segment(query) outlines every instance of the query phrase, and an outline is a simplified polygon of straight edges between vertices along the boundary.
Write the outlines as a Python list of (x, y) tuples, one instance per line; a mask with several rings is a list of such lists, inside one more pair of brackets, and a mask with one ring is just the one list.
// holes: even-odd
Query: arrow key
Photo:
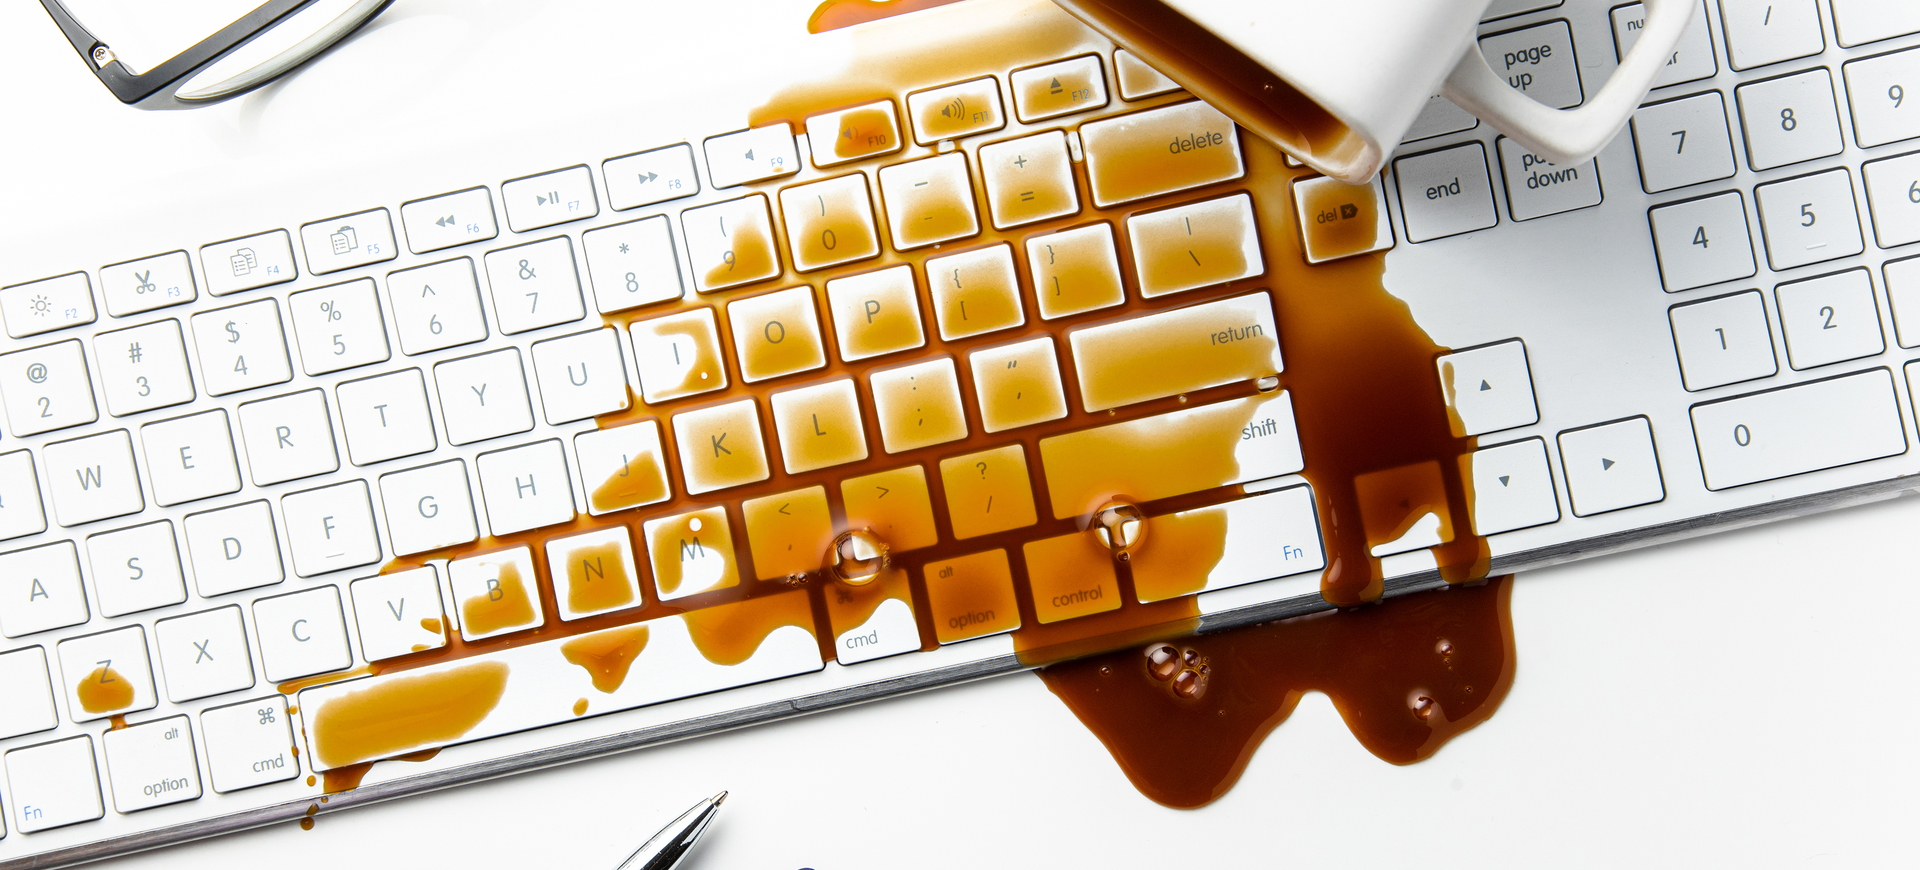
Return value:
[(1533, 424), (1539, 420), (1525, 347), (1521, 340), (1514, 339), (1442, 356), (1437, 362), (1442, 393), (1451, 411), (1450, 420), (1454, 436), (1470, 436)]
[(1650, 424), (1644, 416), (1561, 432), (1558, 437), (1573, 513), (1578, 517), (1663, 501), (1665, 493)]
[(1477, 451), (1460, 459), (1462, 475), (1471, 480), (1473, 491), (1472, 525), (1475, 534), (1488, 535), (1555, 522), (1560, 515), (1543, 439), (1533, 438)]

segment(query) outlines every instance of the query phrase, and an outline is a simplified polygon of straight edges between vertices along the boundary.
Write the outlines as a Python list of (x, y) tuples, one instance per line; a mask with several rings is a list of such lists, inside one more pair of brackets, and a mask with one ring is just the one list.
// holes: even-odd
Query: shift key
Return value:
[(1278, 375), (1283, 367), (1270, 297), (1265, 291), (1088, 327), (1070, 333), (1069, 339), (1085, 411), (1095, 412), (1212, 387)]

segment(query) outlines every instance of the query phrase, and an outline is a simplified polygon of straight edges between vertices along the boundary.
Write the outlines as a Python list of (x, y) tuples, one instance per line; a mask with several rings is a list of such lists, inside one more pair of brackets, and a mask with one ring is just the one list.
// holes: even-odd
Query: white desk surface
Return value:
[[(1096, 742), (1032, 675), (1017, 675), (323, 817), (311, 833), (290, 824), (125, 859), (122, 867), (270, 865), (278, 870), (343, 866), (610, 867), (694, 799), (724, 788), (734, 794), (691, 862), (691, 868), (1360, 865), (1432, 867), (1685, 865), (1878, 866), (1912, 861), (1920, 666), (1913, 642), (1920, 590), (1914, 569), (1920, 502), (1909, 498), (1530, 574), (1513, 591), (1519, 674), (1500, 712), (1425, 763), (1399, 768), (1374, 759), (1349, 736), (1325, 698), (1311, 695), (1260, 750), (1232, 793), (1201, 811), (1166, 810), (1138, 796)], [(399, 0), (374, 30), (286, 84), (217, 108), (150, 114), (120, 107), (91, 77), (33, 2), (0, 5), (0, 66), (11, 104), (0, 127), (0, 257), (28, 257), (34, 237), (76, 231), (158, 179), (203, 178), (207, 203), (244, 194), (273, 163), (439, 133), (450, 119), (473, 131), (545, 117), (555, 102), (593, 99), (580, 82), (673, 81), (704, 60), (754, 58), (753, 40), (802, 30), (811, 3), (552, 4)]]

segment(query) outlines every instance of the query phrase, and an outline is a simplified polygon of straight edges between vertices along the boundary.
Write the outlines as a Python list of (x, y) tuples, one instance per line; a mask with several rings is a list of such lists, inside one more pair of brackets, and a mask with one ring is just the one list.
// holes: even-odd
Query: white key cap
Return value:
[(988, 196), (989, 211), (995, 228), (1002, 229), (1074, 213), (1079, 210), (1079, 199), (1064, 135), (1057, 130), (1000, 142), (980, 147), (978, 156)]
[(201, 725), (207, 749), (209, 776), (214, 791), (223, 793), (296, 778), (300, 772), (299, 760), (293, 755), (293, 740), (285, 695), (273, 694), (268, 697), (208, 710), (201, 714)]
[(827, 167), (865, 158), (899, 151), (902, 146), (899, 121), (892, 100), (883, 100), (807, 117), (804, 125), (808, 140), (811, 159), (815, 167)]
[(339, 460), (323, 390), (314, 389), (241, 405), (238, 412), (242, 440), (246, 447), (252, 477), (256, 486), (263, 486), (339, 470)]
[(1920, 32), (1920, 7), (1905, 0), (1832, 0), (1832, 9), (1837, 33), (1836, 40), (1840, 45), (1850, 47), (1902, 35)]
[(288, 301), (301, 354), (302, 369), (311, 376), (387, 360), (390, 352), (373, 279), (364, 278), (355, 281), (292, 294)]
[(0, 455), (0, 540), (7, 540), (41, 532), (46, 529), (46, 517), (42, 506), (40, 489), (32, 455), (29, 451), (22, 450)]
[(258, 635), (264, 674), (268, 682), (277, 683), (301, 677), (348, 668), (352, 663), (338, 589), (330, 585), (255, 601), (253, 605), (255, 628)]
[(310, 275), (320, 275), (393, 259), (398, 252), (390, 216), (385, 207), (302, 225), (301, 236)]
[(122, 416), (191, 401), (195, 396), (180, 324), (174, 320), (165, 320), (134, 328), (99, 334), (93, 338), (96, 359), (101, 369), (101, 387), (110, 415)]
[(561, 620), (574, 620), (597, 614), (638, 607), (642, 602), (630, 531), (624, 525), (593, 532), (548, 540), (544, 545)]
[(1244, 193), (1127, 217), (1127, 227), (1134, 257), (1134, 268), (1142, 297), (1150, 298), (1262, 275), (1264, 267), (1250, 196)]
[(37, 434), (95, 421), (98, 415), (80, 341), (70, 340), (36, 348), (0, 355), (0, 400), (4, 400), (8, 423), (8, 434), (15, 437)]
[(1393, 173), (1400, 198), (1403, 222), (1408, 241), (1418, 243), (1494, 226), (1499, 221), (1493, 201), (1484, 148), (1480, 143), (1474, 142), (1455, 147), (1399, 159), (1393, 163)]
[(396, 556), (404, 556), (474, 541), (478, 535), (471, 492), (463, 461), (458, 459), (382, 476), (380, 484), (390, 538)]
[(420, 254), (468, 243), (496, 238), (498, 232), (490, 191), (483, 186), (402, 204), (400, 211), (410, 251)]
[[(1690, 411), (1707, 489), (1717, 490), (1904, 453), (1908, 447), (1891, 375), (1885, 368), (1694, 406)], [(1916, 371), (1909, 366), (1910, 384)]]
[(1594, 206), (1601, 202), (1602, 194), (1596, 162), (1591, 160), (1572, 166), (1560, 166), (1528, 151), (1513, 140), (1503, 137), (1497, 141), (1508, 197), (1509, 211), (1514, 221), (1523, 221)]
[(672, 495), (665, 473), (665, 455), (660, 438), (659, 422), (647, 420), (634, 424), (584, 432), (575, 437), (575, 446), (589, 512), (596, 516), (643, 505), (663, 502)]
[(1149, 65), (1137, 55), (1125, 49), (1117, 49), (1114, 54), (1117, 88), (1123, 99), (1131, 101), (1180, 89), (1180, 85)]
[(582, 165), (507, 181), (501, 185), (508, 226), (517, 233), (596, 216), (598, 209), (590, 168)]
[(435, 567), (428, 566), (357, 580), (350, 584), (363, 655), (370, 663), (418, 651), (442, 648), (446, 643), (446, 627)]
[(0, 740), (54, 728), (58, 724), (44, 648), (35, 646), (0, 654), (0, 697), (8, 698), (8, 703), (0, 709)]
[(1836, 169), (1822, 173), (1759, 186), (1754, 191), (1770, 266), (1777, 271), (1862, 253), (1864, 244), (1847, 169)]
[(42, 451), (49, 479), (49, 493), (56, 522), (68, 527), (138, 512), (145, 506), (138, 478), (131, 439), (126, 430), (114, 430), (97, 435), (46, 445)]
[(80, 624), (88, 620), (88, 607), (81, 585), (77, 551), (71, 540), (53, 543), (0, 555), (0, 635), (16, 638), (46, 630)]
[(724, 388), (727, 383), (726, 368), (720, 356), (720, 341), (716, 317), (711, 307), (699, 307), (663, 317), (633, 322), (630, 328), (637, 372), (645, 402), (654, 403)]
[(1675, 292), (1753, 276), (1757, 272), (1744, 201), (1738, 191), (1725, 193), (1651, 209), (1649, 219), (1663, 284), (1667, 292)]
[(103, 738), (109, 781), (116, 810), (125, 813), (197, 799), (203, 794), (188, 716), (181, 715), (107, 732)]
[(1555, 522), (1560, 516), (1544, 441), (1535, 438), (1476, 451), (1460, 460), (1473, 486), (1472, 524), (1475, 534), (1488, 535)]
[(201, 246), (200, 251), (203, 272), (207, 276), (208, 290), (215, 296), (223, 296), (244, 290), (292, 281), (298, 276), (290, 236), (285, 230), (274, 230), (262, 234)]
[(1514, 340), (1442, 356), (1436, 362), (1443, 394), (1451, 411), (1450, 424), (1456, 437), (1470, 436), (1533, 424), (1539, 420), (1525, 347), (1521, 341)]
[(96, 316), (89, 277), (84, 271), (64, 275), (0, 289), (0, 316), (10, 337), (18, 339), (93, 322)]
[[(648, 640), (629, 673), (659, 675), (658, 679), (628, 679), (611, 693), (594, 689), (589, 670), (567, 662), (559, 648), (572, 638), (545, 640), (391, 675), (311, 687), (298, 694), (308, 746), (329, 747), (330, 742), (316, 737), (335, 729), (371, 727), (350, 705), (335, 701), (367, 691), (395, 699), (396, 680), (423, 676), (430, 681), (459, 670), (473, 676), (476, 667), (508, 674), (500, 700), (474, 727), (453, 740), (472, 740), (572, 720), (574, 700), (588, 696), (592, 710), (604, 713), (820, 670), (822, 663), (817, 640), (808, 628), (787, 624), (773, 630), (744, 662), (731, 665), (712, 664), (695, 647), (683, 616), (673, 615), (635, 624), (645, 627)], [(765, 624), (777, 614), (789, 612), (803, 592), (787, 592), (716, 606), (711, 616), (750, 624)], [(329, 769), (366, 760), (351, 749), (331, 752), (318, 747), (311, 760), (315, 769)], [(391, 751), (411, 751), (432, 747), (449, 741), (400, 731)], [(577, 637), (586, 644), (618, 639), (637, 630), (623, 626)], [(719, 608), (745, 611), (736, 615)]]
[(546, 326), (580, 320), (585, 313), (571, 239), (563, 236), (540, 242), (488, 252), (485, 259), (496, 317), (502, 334), (515, 334)]
[[(1267, 352), (1257, 337), (1277, 335), (1271, 297), (1263, 291), (1220, 300), (1076, 329), (1068, 335), (1084, 408), (1089, 413), (1276, 374), (1285, 370), (1281, 350), (1276, 343)], [(1110, 370), (1135, 358), (1179, 359), (1178, 377), (1157, 376), (1150, 382), (1138, 382), (1114, 375)], [(1247, 352), (1234, 351), (1218, 355), (1196, 351), (1218, 345), (1215, 335), (1234, 331), (1233, 342), (1255, 340)]]
[(216, 409), (143, 426), (141, 436), (156, 504), (166, 506), (239, 491), (242, 483), (226, 410)]
[(1776, 288), (1781, 323), (1792, 368), (1803, 369), (1878, 354), (1885, 350), (1878, 309), (1870, 279), (1865, 269), (1855, 269), (1828, 276), (1780, 285)]
[(295, 573), (302, 577), (311, 577), (335, 571), (377, 563), (381, 556), (367, 484), (359, 479), (287, 495), (282, 498), (282, 509)]
[(1824, 69), (1815, 70), (1738, 87), (1736, 91), (1750, 163), (1758, 170), (1782, 166), (1840, 153), (1844, 146), (1839, 126), (1830, 73)]
[(776, 277), (780, 274), (780, 264), (773, 233), (767, 197), (761, 193), (683, 211), (681, 221), (696, 289), (702, 293)]
[(1643, 188), (1650, 193), (1731, 177), (1736, 169), (1723, 98), (1717, 90), (1703, 94), (1646, 106), (1634, 113), (1631, 123)]
[(1825, 46), (1816, 0), (1768, 0), (1762, 3), (1751, 0), (1721, 0), (1720, 6), (1722, 25), (1726, 31), (1731, 65), (1736, 71), (1820, 53)]
[(349, 459), (356, 465), (365, 465), (433, 450), (437, 444), (430, 415), (424, 378), (419, 369), (407, 370), (340, 384), (336, 391)]
[(1756, 290), (1673, 307), (1669, 312), (1686, 390), (1695, 391), (1773, 375), (1778, 370), (1763, 300)]
[(510, 348), (437, 364), (434, 373), (449, 443), (460, 445), (530, 430), (535, 425), (518, 348)]
[(101, 288), (107, 313), (115, 318), (193, 301), (198, 297), (188, 254), (184, 250), (104, 267), (100, 270)]
[(1884, 249), (1920, 241), (1920, 154), (1910, 154), (1867, 163), (1861, 167), (1876, 241)]
[[(1843, 69), (1856, 139), (1863, 148), (1920, 136), (1920, 48), (1847, 63)], [(1917, 97), (1914, 103), (1907, 102), (1910, 95)]]
[[(522, 546), (451, 561), (449, 569), (454, 606), (461, 611), (460, 630), (464, 640), (474, 641), (539, 625), (544, 621), (543, 610), (535, 585), (535, 565), (530, 547)], [(476, 608), (491, 606), (484, 620), (476, 616)]]
[(617, 329), (609, 327), (536, 343), (531, 348), (545, 418), (548, 423), (556, 425), (625, 409), (630, 406), (630, 395)]
[(289, 381), (292, 373), (278, 302), (269, 298), (251, 303), (194, 315), (192, 321), (203, 381), (210, 395), (216, 396)]
[[(1652, 87), (1657, 88), (1709, 77), (1718, 72), (1712, 43), (1712, 37), (1704, 2), (1696, 0), (1693, 16)], [(1637, 41), (1644, 26), (1644, 7), (1639, 4), (1612, 8), (1611, 18), (1617, 58), (1624, 57)]]
[(462, 258), (392, 273), (388, 276), (388, 288), (400, 345), (404, 354), (414, 355), (483, 340), (488, 333), (471, 259)]
[(20, 833), (31, 833), (100, 818), (104, 813), (91, 737), (81, 735), (50, 743), (10, 750), (5, 754), (5, 764), (11, 789), (7, 796)]
[(895, 655), (919, 651), (920, 640), (911, 605), (900, 597), (889, 597), (882, 601), (865, 622), (841, 632), (835, 639), (836, 660), (844, 666)]
[(999, 129), (1005, 125), (997, 82), (992, 76), (988, 76), (910, 94), (906, 100), (916, 142), (923, 145), (933, 145), (940, 140), (950, 140)]
[(690, 144), (680, 143), (674, 145), (606, 160), (602, 165), (610, 207), (618, 211), (693, 195), (700, 189)]
[(1587, 516), (1664, 500), (1665, 492), (1649, 422), (1644, 416), (1560, 433), (1558, 439), (1568, 483), (1572, 512), (1577, 516)]
[(684, 291), (677, 255), (672, 240), (670, 219), (663, 214), (586, 232), (583, 239), (597, 309), (602, 313), (612, 313), (654, 303), (682, 298)]
[(193, 568), (196, 590), (200, 596), (209, 598), (225, 593), (279, 584), (284, 580), (284, 567), (268, 504), (263, 500), (188, 516), (184, 522), (189, 560)]
[(1920, 346), (1920, 258), (1909, 258), (1904, 260), (1887, 263), (1884, 268), (1885, 284), (1899, 344), (1903, 347)]
[(904, 250), (976, 235), (980, 228), (965, 156), (957, 152), (926, 159), (894, 164), (881, 168), (877, 174), (890, 228), (890, 237), (895, 248)]
[(157, 704), (144, 627), (134, 626), (59, 641), (58, 655), (69, 715), (74, 722), (81, 723), (117, 714), (150, 709)]
[(87, 543), (89, 562), (100, 611), (103, 616), (114, 617), (183, 602), (187, 596), (177, 545), (171, 521), (162, 521), (91, 536)]
[(800, 166), (794, 136), (788, 123), (774, 125), (706, 138), (704, 142), (709, 172), (715, 187), (724, 188), (797, 172)]
[(1009, 84), (1015, 98), (1016, 114), (1023, 123), (1033, 123), (1044, 119), (1093, 109), (1106, 105), (1109, 99), (1102, 65), (1099, 58), (1084, 56), (1014, 71), (1009, 76)]
[(811, 271), (873, 257), (879, 253), (881, 234), (877, 224), (866, 173), (856, 171), (846, 175), (786, 188), (779, 195), (782, 225), (787, 241), (787, 250), (796, 271)]
[[(1156, 517), (1148, 520), (1149, 535), (1155, 523), (1205, 520), (1217, 516), (1226, 530), (1223, 552), (1206, 575), (1205, 585), (1196, 591), (1210, 591), (1324, 568), (1324, 555), (1310, 489), (1297, 486), (1223, 504), (1183, 511), (1168, 517)], [(1136, 565), (1136, 574), (1155, 568), (1150, 556)], [(1141, 593), (1140, 599), (1144, 604), (1170, 596)]]
[(1541, 25), (1482, 38), (1479, 46), (1492, 70), (1529, 98), (1553, 108), (1566, 108), (1579, 105), (1584, 99), (1569, 25), (1564, 21), (1553, 21)]
[(155, 627), (157, 646), (170, 702), (181, 703), (223, 693), (251, 688), (256, 682), (239, 606), (231, 605), (212, 610), (158, 621)]
[(497, 536), (567, 522), (574, 517), (571, 484), (561, 444), (558, 440), (549, 440), (480, 455), (477, 461), (480, 484), (487, 510), (491, 533)]

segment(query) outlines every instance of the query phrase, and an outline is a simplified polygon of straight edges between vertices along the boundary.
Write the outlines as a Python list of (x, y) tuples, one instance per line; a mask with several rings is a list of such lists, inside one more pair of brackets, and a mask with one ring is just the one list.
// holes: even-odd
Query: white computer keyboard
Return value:
[[(1442, 348), (1421, 385), (1449, 410), (1460, 454), (1396, 458), (1368, 472), (1454, 462), (1473, 500), (1362, 527), (1387, 593), (1435, 585), (1451, 542), (1483, 539), (1491, 570), (1513, 570), (1894, 494), (1914, 469), (1905, 347), (1919, 344), (1920, 198), (1920, 131), (1920, 12), (1889, 1), (1708, 2), (1631, 129), (1591, 164), (1548, 167), (1437, 99), (1372, 190), (1333, 189), (1291, 168), (1050, 4), (1011, 1), (939, 10), (875, 26), (893, 46), (893, 86), (781, 124), (748, 124), (765, 90), (660, 100), (686, 116), (529, 149), (450, 183), (408, 186), (405, 172), (343, 181), (303, 214), (250, 205), (243, 226), (202, 211), (186, 225), (11, 256), (0, 283), (0, 811), (0, 866), (50, 866), (302, 816), (333, 779), (368, 778), (330, 803), (350, 805), (1021, 668), (1015, 639), (1103, 633), (1131, 612), (1198, 614), (1184, 629), (1223, 627), (1321, 607), (1320, 573), (1342, 545), (1322, 522), (1330, 481), (1317, 477), (1315, 426), (1289, 403), (1316, 359), (1288, 348), (1212, 362), (1167, 347), (1195, 335), (1211, 346), (1287, 333), (1293, 283), (1385, 249), (1383, 283)], [(1601, 81), (1635, 33), (1635, 6), (1503, 0), (1482, 32), (1494, 68), (1544, 103), (1574, 106)], [(1084, 523), (1103, 484), (1074, 469), (1148, 465), (1124, 491), (1149, 519), (1138, 563), (1116, 568)], [(1154, 580), (1153, 537), (1212, 516), (1230, 530), (1205, 576)], [(1103, 169), (1162, 129), (1221, 144), (1140, 184)], [(1193, 472), (1155, 431), (1227, 431), (1232, 471)], [(855, 586), (820, 565), (837, 534), (868, 529), (841, 552), (855, 581), (874, 542), (890, 545), (892, 566)], [(993, 45), (933, 73), (900, 60), (958, 31)], [(1222, 272), (1184, 246), (1196, 220), (1210, 249), (1244, 255)], [(1346, 205), (1375, 224), (1362, 240), (1322, 231)], [(1154, 268), (1169, 250), (1190, 255), (1200, 272)]]

